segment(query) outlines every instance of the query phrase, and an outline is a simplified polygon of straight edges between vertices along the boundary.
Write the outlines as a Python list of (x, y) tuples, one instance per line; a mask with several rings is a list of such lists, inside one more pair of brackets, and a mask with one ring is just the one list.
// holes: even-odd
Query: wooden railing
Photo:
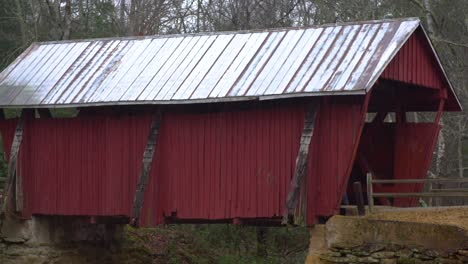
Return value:
[[(369, 211), (372, 212), (374, 205), (374, 198), (381, 197), (431, 197), (429, 198), (438, 197), (468, 197), (468, 188), (457, 188), (443, 189), (439, 188), (437, 189), (433, 189), (433, 184), (452, 183), (462, 184), (463, 183), (468, 183), (468, 178), (444, 178), (422, 179), (395, 179), (389, 180), (385, 179), (373, 179), (371, 173), (367, 173), (367, 195), (368, 199)], [(425, 192), (421, 192), (383, 193), (378, 193), (374, 192), (373, 188), (373, 184), (411, 184), (413, 183), (418, 183), (429, 184), (429, 191)]]

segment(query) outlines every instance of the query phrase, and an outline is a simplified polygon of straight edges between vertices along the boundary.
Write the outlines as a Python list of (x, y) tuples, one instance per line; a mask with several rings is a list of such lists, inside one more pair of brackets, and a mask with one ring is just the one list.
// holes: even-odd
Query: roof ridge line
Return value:
[(284, 27), (261, 29), (256, 29), (232, 31), (222, 31), (204, 32), (192, 33), (170, 34), (165, 35), (163, 34), (157, 35), (135, 36), (110, 37), (102, 38), (79, 39), (65, 40), (47, 41), (43, 41), (33, 42), (32, 45), (64, 44), (68, 43), (87, 42), (99, 41), (132, 40), (159, 39), (157, 38), (175, 38), (197, 36), (223, 35), (236, 34), (242, 34), (272, 32), (277, 32), (291, 30), (304, 30), (308, 29), (332, 27), (341, 26), (353, 25), (372, 24), (393, 22), (414, 21), (420, 21), (419, 17), (406, 17), (402, 18), (395, 18), (376, 20), (359, 21), (355, 21), (335, 23), (327, 23), (318, 25), (302, 26)]

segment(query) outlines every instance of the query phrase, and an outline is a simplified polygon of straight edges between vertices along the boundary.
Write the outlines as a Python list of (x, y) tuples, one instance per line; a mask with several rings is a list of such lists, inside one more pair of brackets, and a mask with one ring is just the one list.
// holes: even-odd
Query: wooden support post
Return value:
[(156, 141), (160, 126), (161, 120), (161, 112), (159, 108), (153, 119), (148, 137), (147, 143), (145, 149), (143, 156), (143, 161), (141, 174), (140, 174), (137, 186), (133, 204), (132, 213), (130, 224), (137, 227), (141, 212), (143, 206), (145, 191), (149, 181), (149, 175), (152, 161), (156, 146)]
[(441, 99), (439, 102), (438, 110), (436, 116), (435, 121), (434, 119), (434, 123), (439, 124), (440, 124), (440, 120), (442, 116), (443, 111), (445, 104), (445, 99)]
[(407, 123), (406, 112), (400, 109), (396, 112), (396, 122), (399, 123)]
[(47, 108), (38, 108), (37, 111), (39, 115), (40, 118), (52, 118), (52, 116), (50, 110)]
[[(17, 164), (18, 156), (21, 144), (23, 137), (23, 133), (24, 121), (29, 112), (22, 111), (18, 120), (11, 148), (10, 156), (8, 164), (8, 170), (5, 188), (4, 211), (6, 212), (9, 201), (14, 202), (14, 206), (16, 211), (21, 212), (23, 208), (23, 200), (22, 179), (17, 174)], [(14, 200), (12, 195), (15, 194)]]
[(367, 175), (367, 192), (368, 200), (369, 212), (371, 212), (373, 211), (374, 203), (373, 194), (372, 179), (372, 175), (373, 174), (369, 173)]
[(372, 123), (380, 123), (384, 122), (385, 119), (388, 113), (389, 112), (378, 112), (372, 121)]
[(353, 188), (355, 196), (356, 203), (358, 211), (358, 215), (362, 216), (365, 215), (365, 211), (364, 200), (363, 195), (361, 182), (354, 182), (353, 184)]
[[(429, 185), (428, 190), (428, 192), (432, 192), (433, 188), (433, 186), (432, 182), (429, 182), (428, 185)], [(428, 203), (431, 208), (433, 205), (433, 197), (429, 197)]]
[(290, 216), (294, 215), (295, 210), (297, 206), (300, 194), (300, 189), (307, 171), (307, 163), (309, 150), (309, 146), (313, 135), (315, 123), (317, 108), (317, 104), (312, 104), (307, 111), (305, 118), (303, 131), (301, 138), (299, 151), (296, 160), (295, 172), (292, 180), (291, 181), (289, 190), (286, 202), (285, 210), (282, 222), (284, 225), (289, 223)]

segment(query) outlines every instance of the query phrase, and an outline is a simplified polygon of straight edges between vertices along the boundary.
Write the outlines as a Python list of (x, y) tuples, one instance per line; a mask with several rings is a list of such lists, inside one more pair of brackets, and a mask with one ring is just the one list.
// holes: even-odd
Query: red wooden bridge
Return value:
[[(349, 183), (356, 180), (364, 182), (367, 171), (382, 179), (407, 178), (425, 178), (439, 131), (439, 120), (443, 111), (460, 111), (461, 107), (432, 46), (417, 18), (354, 23), (308, 28), (244, 32), (35, 43), (0, 75), (0, 109), (23, 109), (20, 117), (0, 120), (0, 129), (9, 161), (9, 173), (6, 212), (16, 216), (49, 215), (102, 217), (120, 217), (147, 226), (170, 223), (233, 221), (237, 223), (276, 220), (303, 222), (309, 225), (337, 213)], [(432, 123), (411, 123), (406, 118), (406, 112), (437, 112)], [(52, 108), (76, 108), (80, 113), (72, 118), (57, 118), (49, 113)], [(395, 206), (413, 205), (414, 199), (402, 198), (393, 201)], [(408, 191), (417, 191), (421, 185), (407, 185)], [(391, 191), (394, 186), (380, 186), (381, 190)]]

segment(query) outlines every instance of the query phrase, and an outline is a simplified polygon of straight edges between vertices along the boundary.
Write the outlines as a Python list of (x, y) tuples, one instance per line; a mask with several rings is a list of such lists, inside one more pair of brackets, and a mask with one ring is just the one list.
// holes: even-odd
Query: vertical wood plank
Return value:
[(371, 173), (367, 173), (367, 192), (368, 200), (369, 212), (372, 213), (374, 204), (373, 190), (372, 181), (372, 175)]

